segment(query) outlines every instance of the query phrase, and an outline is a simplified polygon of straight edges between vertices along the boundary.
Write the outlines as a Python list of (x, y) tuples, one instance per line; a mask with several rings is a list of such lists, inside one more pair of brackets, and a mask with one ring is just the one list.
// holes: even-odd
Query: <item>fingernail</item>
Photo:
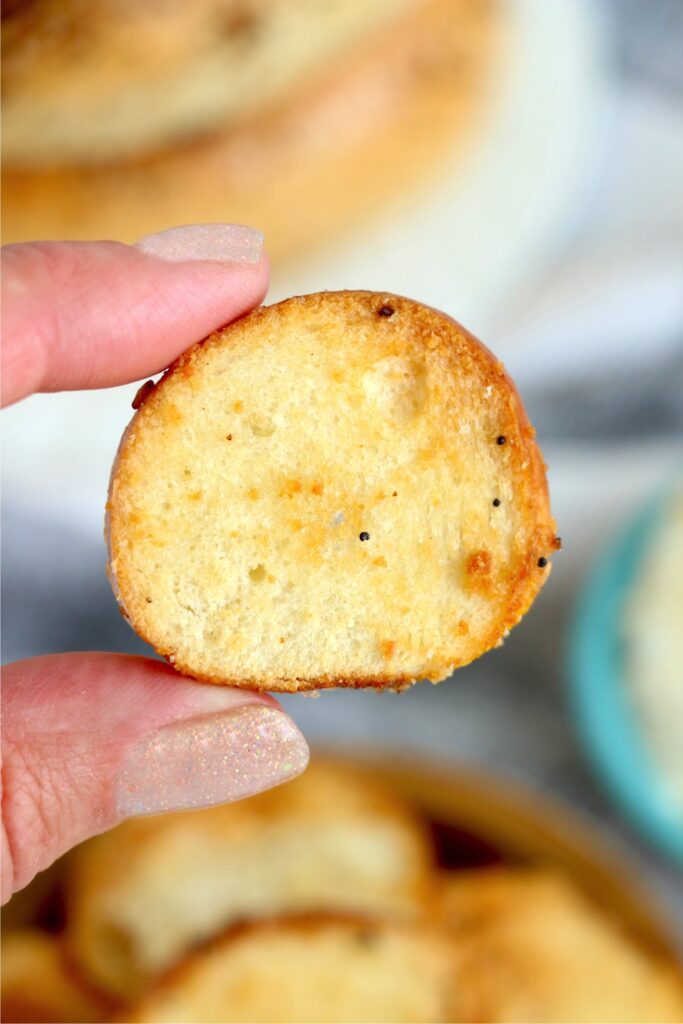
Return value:
[(303, 737), (291, 719), (280, 710), (263, 704), (249, 704), (224, 713), (202, 717), (166, 726), (145, 739), (129, 752), (119, 771), (116, 792), (118, 813), (123, 817), (197, 808), (236, 800), (265, 790), (295, 777), (303, 771), (308, 761), (308, 747)]
[(174, 262), (193, 261), (208, 261), (226, 263), (258, 263), (261, 257), (263, 246), (263, 234), (255, 228), (232, 224), (200, 224), (176, 227), (157, 233), (145, 236), (134, 244), (139, 250), (158, 258)]

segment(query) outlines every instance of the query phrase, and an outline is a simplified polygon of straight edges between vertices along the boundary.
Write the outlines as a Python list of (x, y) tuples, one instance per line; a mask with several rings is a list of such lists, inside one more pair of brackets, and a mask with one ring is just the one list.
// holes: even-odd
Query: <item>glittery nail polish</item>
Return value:
[(263, 234), (258, 230), (249, 226), (216, 223), (180, 226), (146, 236), (135, 243), (136, 247), (145, 253), (171, 262), (204, 261), (227, 263), (259, 263), (263, 247)]
[(122, 764), (116, 780), (117, 810), (121, 817), (203, 807), (239, 799), (256, 793), (293, 778), (302, 772), (308, 762), (308, 750), (305, 740), (291, 719), (280, 710), (263, 704), (249, 704), (224, 713), (197, 718), (164, 727), (141, 741), (129, 751)]

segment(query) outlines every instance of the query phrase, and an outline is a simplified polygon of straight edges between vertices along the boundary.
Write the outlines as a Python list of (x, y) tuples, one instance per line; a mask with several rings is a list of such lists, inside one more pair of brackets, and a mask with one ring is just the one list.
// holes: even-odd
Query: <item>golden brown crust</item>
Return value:
[[(550, 572), (550, 557), (556, 546), (555, 525), (550, 513), (544, 465), (533, 431), (511, 379), (495, 356), (454, 320), (426, 306), (398, 296), (369, 292), (338, 292), (297, 297), (259, 310), (187, 351), (170, 368), (155, 387), (147, 389), (144, 400), (125, 435), (113, 471), (108, 506), (112, 581), (124, 612), (141, 636), (181, 672), (207, 682), (286, 691), (318, 690), (337, 686), (403, 689), (423, 677), (436, 682), (500, 642), (525, 613)], [(414, 353), (432, 360), (434, 398), (444, 419), (434, 427), (432, 444), (448, 453), (462, 412), (456, 403), (460, 379), (470, 380), (474, 389), (473, 407), (495, 409), (496, 432), (482, 442), (487, 448), (498, 446), (506, 478), (514, 486), (513, 502), (525, 537), (514, 541), (515, 554), (508, 562), (499, 558), (492, 569), (490, 552), (478, 546), (464, 562), (463, 590), (495, 604), (498, 610), (486, 634), (475, 636), (459, 618), (450, 636), (441, 636), (441, 647), (432, 653), (424, 671), (409, 674), (391, 665), (395, 641), (388, 639), (382, 642), (385, 669), (371, 674), (351, 671), (346, 675), (336, 672), (278, 674), (271, 671), (257, 677), (207, 671), (195, 660), (186, 657), (175, 640), (164, 639), (153, 613), (138, 590), (128, 550), (131, 522), (127, 509), (131, 457), (145, 428), (175, 408), (167, 397), (177, 385), (195, 381), (213, 348), (258, 345), (262, 329), (264, 337), (276, 335), (280, 324), (305, 323), (332, 312), (348, 318), (348, 323), (377, 320), (381, 307), (388, 306), (410, 325), (409, 340), (400, 342)], [(468, 458), (478, 459), (484, 453), (478, 451)]]
[[(270, 258), (276, 262), (305, 252), (316, 244), (371, 221), (432, 173), (457, 142), (461, 154), (474, 131), (474, 118), (481, 109), (494, 60), (500, 10), (494, 0), (432, 0), (373, 39), (341, 68), (333, 67), (299, 95), (284, 97), (280, 106), (255, 117), (243, 126), (145, 157), (92, 168), (71, 167), (30, 172), (3, 168), (3, 240), (117, 238), (128, 242), (175, 223), (227, 221), (255, 224), (265, 231)], [(368, 114), (358, 118), (359, 104)]]

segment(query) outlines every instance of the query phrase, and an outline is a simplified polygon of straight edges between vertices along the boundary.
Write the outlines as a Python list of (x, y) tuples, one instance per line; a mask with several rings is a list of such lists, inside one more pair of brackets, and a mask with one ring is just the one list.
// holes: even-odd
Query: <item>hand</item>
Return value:
[[(77, 653), (42, 657), (8, 665), (4, 671), (2, 702), (2, 902), (73, 845), (131, 815), (204, 806), (245, 797), (296, 776), (304, 769), (309, 755), (304, 738), (274, 699), (257, 693), (194, 683), (157, 660), (112, 654)], [(38, 391), (105, 387), (130, 382), (160, 371), (191, 344), (260, 303), (267, 289), (268, 271), (258, 231), (222, 225), (177, 228), (148, 238), (132, 247), (117, 243), (44, 243), (10, 246), (2, 251), (3, 340), (2, 363), (3, 406)]]

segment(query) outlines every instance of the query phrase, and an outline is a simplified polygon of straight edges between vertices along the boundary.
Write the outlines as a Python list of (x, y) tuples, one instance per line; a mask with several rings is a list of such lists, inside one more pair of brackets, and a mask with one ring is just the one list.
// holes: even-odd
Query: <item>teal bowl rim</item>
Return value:
[(571, 699), (575, 720), (589, 756), (607, 790), (632, 822), (663, 851), (683, 866), (683, 823), (676, 818), (666, 799), (648, 752), (635, 712), (629, 702), (623, 662), (622, 617), (625, 597), (634, 582), (666, 501), (668, 492), (648, 504), (600, 560), (580, 593), (570, 628), (569, 661)]

